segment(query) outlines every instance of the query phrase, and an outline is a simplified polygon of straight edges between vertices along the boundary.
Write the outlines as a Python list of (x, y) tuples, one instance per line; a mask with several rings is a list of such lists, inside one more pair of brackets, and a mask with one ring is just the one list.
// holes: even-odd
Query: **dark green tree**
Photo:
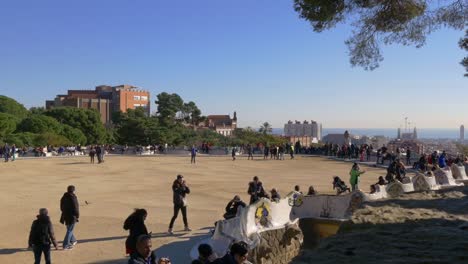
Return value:
[(361, 66), (368, 70), (374, 70), (384, 58), (379, 50), (382, 43), (386, 45), (395, 43), (405, 45), (413, 45), (419, 48), (425, 44), (426, 36), (432, 32), (443, 27), (461, 30), (466, 27), (468, 12), (468, 5), (466, 0), (449, 0), (436, 2), (428, 0), (294, 0), (294, 7), (302, 19), (309, 21), (316, 32), (320, 32), (335, 27), (338, 23), (348, 21), (355, 27), (354, 34), (346, 43), (349, 49), (350, 61), (353, 66)]
[(272, 133), (272, 129), (271, 124), (267, 123), (269, 122), (264, 122), (261, 126), (259, 130), (259, 132), (265, 135), (267, 134), (271, 134)]
[[(459, 44), (460, 48), (461, 48), (468, 52), (468, 30), (466, 30), (465, 33), (465, 37), (461, 39), (460, 38)], [(468, 77), (468, 56), (466, 56), (461, 62), (461, 64), (465, 67), (466, 73), (465, 72), (465, 77)]]
[(48, 132), (57, 134), (61, 134), (63, 130), (63, 126), (54, 118), (49, 116), (41, 115), (32, 115), (22, 120), (17, 129), (20, 132), (29, 132), (38, 134)]
[(10, 114), (4, 113), (0, 113), (0, 138), (5, 138), (6, 136), (11, 134), (16, 130), (19, 119), (14, 116)]
[(45, 114), (54, 118), (62, 124), (65, 124), (80, 130), (86, 137), (86, 144), (91, 144), (106, 143), (108, 139), (106, 130), (100, 119), (100, 114), (95, 110), (85, 109), (66, 107), (58, 107), (46, 111)]
[(168, 125), (174, 123), (176, 118), (177, 113), (183, 110), (184, 103), (181, 97), (177, 94), (169, 94), (164, 92), (157, 95), (157, 99), (155, 102), (157, 105), (157, 115), (161, 124)]
[(20, 119), (21, 119), (27, 116), (28, 112), (24, 106), (13, 99), (6, 96), (0, 95), (0, 113), (4, 113), (12, 115)]

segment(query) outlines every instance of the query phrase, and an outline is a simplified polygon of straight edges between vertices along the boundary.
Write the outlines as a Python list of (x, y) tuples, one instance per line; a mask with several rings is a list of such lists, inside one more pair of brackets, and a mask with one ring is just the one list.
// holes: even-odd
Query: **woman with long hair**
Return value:
[(129, 235), (125, 243), (126, 249), (126, 253), (130, 255), (136, 251), (136, 246), (137, 240), (140, 235), (147, 235), (149, 234), (146, 227), (144, 223), (147, 217), (147, 211), (144, 209), (135, 209), (135, 211), (130, 215), (128, 217), (125, 221), (123, 226), (124, 230), (129, 230)]

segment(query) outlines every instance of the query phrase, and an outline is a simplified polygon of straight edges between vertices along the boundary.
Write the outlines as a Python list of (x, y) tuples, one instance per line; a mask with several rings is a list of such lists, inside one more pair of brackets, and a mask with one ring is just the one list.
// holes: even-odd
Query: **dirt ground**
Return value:
[[(74, 184), (80, 204), (80, 221), (74, 229), (79, 244), (71, 251), (52, 251), (52, 262), (68, 264), (79, 263), (126, 263), (124, 244), (127, 232), (122, 229), (124, 219), (136, 208), (146, 208), (149, 214), (146, 223), (148, 230), (153, 232), (153, 247), (159, 256), (169, 256), (174, 264), (189, 263), (189, 249), (199, 240), (204, 238), (215, 221), (220, 219), (229, 200), (236, 194), (240, 194), (243, 200), (248, 202), (247, 187), (253, 176), (259, 176), (268, 191), (275, 186), (284, 197), (297, 183), (305, 193), (310, 184), (320, 193), (332, 193), (332, 177), (337, 175), (347, 182), (351, 163), (337, 162), (315, 157), (298, 157), (294, 160), (277, 161), (260, 159), (249, 161), (242, 157), (234, 162), (228, 157), (198, 157), (197, 165), (190, 165), (190, 157), (177, 157), (163, 156), (151, 157), (107, 156), (104, 164), (89, 164), (87, 157), (22, 160), (0, 164), (0, 208), (2, 215), (0, 222), (0, 263), (33, 263), (33, 253), (26, 250), (29, 231), (40, 207), (48, 208), (60, 247), (66, 230), (59, 222), (60, 215), (59, 202), (68, 185)], [(183, 174), (191, 191), (188, 200), (188, 217), (192, 232), (182, 232), (183, 226), (181, 216), (176, 220), (174, 236), (167, 235), (167, 227), (172, 214), (172, 194), (171, 185), (177, 174)], [(361, 189), (367, 192), (370, 184), (376, 182), (378, 177), (384, 175), (384, 170), (376, 168), (364, 168), (368, 172), (362, 176)]]

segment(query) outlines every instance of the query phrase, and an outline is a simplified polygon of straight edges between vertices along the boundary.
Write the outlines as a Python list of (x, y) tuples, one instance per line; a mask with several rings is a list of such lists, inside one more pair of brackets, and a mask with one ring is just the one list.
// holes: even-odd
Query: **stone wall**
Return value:
[(255, 264), (286, 264), (291, 262), (293, 258), (299, 255), (303, 241), (303, 234), (298, 225), (294, 224), (286, 227), (274, 230), (271, 230), (260, 233), (260, 242), (255, 249), (249, 252), (249, 261)]

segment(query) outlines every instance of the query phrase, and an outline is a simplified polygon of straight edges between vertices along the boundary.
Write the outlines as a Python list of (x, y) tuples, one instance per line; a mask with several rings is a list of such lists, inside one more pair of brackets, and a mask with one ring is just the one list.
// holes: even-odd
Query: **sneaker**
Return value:
[(189, 232), (192, 231), (187, 225), (184, 230), (185, 231)]
[(74, 246), (79, 242), (75, 241), (73, 243), (72, 241), (72, 246)]
[(169, 227), (168, 232), (171, 236), (172, 235), (174, 234), (173, 231), (173, 230), (174, 229), (170, 228)]
[(67, 246), (62, 249), (64, 250), (72, 250), (73, 248), (73, 246), (69, 245), (71, 246)]

